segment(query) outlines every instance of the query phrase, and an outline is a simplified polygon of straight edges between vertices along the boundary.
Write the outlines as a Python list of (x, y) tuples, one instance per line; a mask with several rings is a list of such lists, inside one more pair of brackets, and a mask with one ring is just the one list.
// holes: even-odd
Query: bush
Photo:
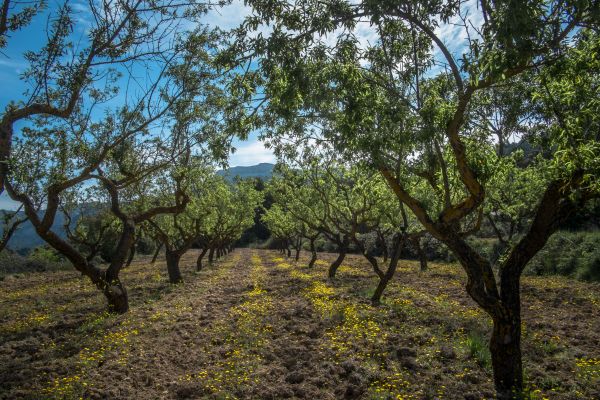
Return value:
[(561, 231), (554, 234), (548, 241), (544, 247), (530, 262), (526, 268), (525, 273), (536, 275), (561, 275), (587, 281), (600, 281), (600, 231), (584, 232), (575, 232)]
[(0, 277), (13, 274), (32, 272), (39, 272), (54, 271), (68, 269), (70, 265), (62, 256), (53, 249), (47, 246), (41, 246), (32, 250), (28, 256), (24, 256), (6, 249), (0, 253)]
[[(448, 262), (455, 262), (456, 259), (451, 251), (441, 242), (427, 235), (423, 241), (423, 246), (427, 259), (431, 261)], [(410, 255), (405, 257), (408, 258), (416, 259), (417, 257), (416, 253), (410, 249), (410, 245), (408, 249), (403, 251), (403, 256), (405, 256), (404, 252), (405, 251), (411, 251)]]
[(491, 262), (494, 266), (506, 250), (505, 246), (501, 244), (497, 238), (483, 238), (473, 237), (468, 239), (468, 243), (481, 255)]
[(156, 249), (156, 243), (148, 237), (144, 236), (143, 236), (138, 239), (138, 241), (136, 247), (136, 252), (140, 254), (146, 255), (153, 254)]
[(11, 251), (6, 249), (0, 253), (0, 277), (11, 274), (21, 272), (26, 270), (26, 258), (19, 254)]
[[(541, 251), (530, 261), (525, 270), (525, 274), (532, 275), (560, 275), (586, 281), (600, 281), (600, 231), (582, 231), (578, 232), (560, 231), (552, 236)], [(496, 238), (480, 238), (474, 237), (468, 239), (469, 244), (478, 252), (495, 265), (506, 250)], [(455, 261), (453, 254), (442, 244), (434, 239), (427, 239), (425, 247), (425, 251), (429, 260), (448, 262)], [(415, 257), (408, 249), (403, 252), (403, 256), (410, 258)]]
[(29, 261), (38, 262), (36, 261), (43, 262), (47, 262), (54, 263), (61, 262), (65, 260), (63, 256), (51, 247), (47, 246), (40, 246), (33, 249), (27, 257)]

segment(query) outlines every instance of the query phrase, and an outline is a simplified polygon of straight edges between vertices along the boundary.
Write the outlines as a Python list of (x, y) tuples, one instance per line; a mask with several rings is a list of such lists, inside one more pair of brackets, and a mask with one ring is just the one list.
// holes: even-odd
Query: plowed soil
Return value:
[[(336, 280), (327, 280), (327, 266), (336, 256), (322, 253), (315, 268), (307, 269), (307, 253), (297, 262), (274, 251), (239, 249), (199, 272), (194, 272), (196, 252), (192, 250), (181, 262), (185, 283), (169, 286), (164, 263), (140, 259), (123, 271), (122, 278), (129, 290), (131, 309), (126, 315), (106, 314), (103, 296), (84, 278), (71, 271), (10, 276), (0, 282), (0, 399), (345, 399), (493, 399), (493, 386), (487, 342), (492, 322), (464, 292), (464, 275), (457, 265), (431, 263), (428, 271), (421, 272), (414, 261), (401, 261), (399, 271), (385, 293), (382, 306), (372, 307), (368, 299), (377, 282), (365, 259), (350, 255), (339, 269)], [(528, 392), (531, 399), (600, 399), (600, 286), (555, 277), (523, 278), (523, 351)]]

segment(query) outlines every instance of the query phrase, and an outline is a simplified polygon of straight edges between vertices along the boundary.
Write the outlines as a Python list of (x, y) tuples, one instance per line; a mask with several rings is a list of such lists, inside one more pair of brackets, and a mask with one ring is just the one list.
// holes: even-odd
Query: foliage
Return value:
[(542, 275), (562, 275), (586, 281), (600, 281), (600, 232), (596, 231), (592, 232), (575, 232), (561, 231), (552, 236), (544, 248), (532, 259), (525, 272), (529, 274)]
[[(522, 397), (523, 377), (520, 355), (520, 317), (519, 278), (528, 262), (544, 245), (554, 231), (589, 200), (598, 197), (598, 129), (597, 46), (598, 8), (596, 2), (483, 2), (475, 16), (463, 2), (327, 2), (304, 0), (295, 2), (251, 0), (254, 12), (239, 30), (236, 51), (262, 56), (263, 89), (270, 101), (263, 106), (266, 136), (284, 158), (296, 158), (298, 146), (331, 146), (332, 151), (348, 162), (362, 163), (383, 174), (393, 196), (411, 210), (424, 229), (451, 249), (468, 275), (467, 291), (495, 322), (490, 343), (498, 398)], [(479, 228), (485, 211), (491, 224), (501, 220), (495, 230), (508, 249), (495, 273), (492, 265), (466, 238)], [(526, 136), (531, 143), (544, 143), (543, 159), (517, 166), (516, 159), (503, 161), (505, 141), (512, 136)], [(355, 34), (359, 24), (366, 22), (372, 27), (374, 39), (362, 43)], [(454, 27), (457, 42), (447, 47), (438, 27)], [(268, 35), (250, 35), (263, 23), (273, 28)], [(516, 238), (512, 233), (514, 225), (526, 225)], [(512, 183), (516, 194), (506, 199)]]
[(8, 275), (24, 273), (31, 273), (48, 272), (69, 269), (68, 262), (57, 252), (47, 246), (41, 246), (34, 249), (29, 255), (25, 256), (6, 250), (0, 253), (0, 279)]

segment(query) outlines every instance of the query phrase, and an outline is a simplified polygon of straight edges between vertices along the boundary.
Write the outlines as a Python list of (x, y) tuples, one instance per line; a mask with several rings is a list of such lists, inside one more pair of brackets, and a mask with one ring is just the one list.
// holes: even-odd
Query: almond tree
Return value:
[(269, 182), (268, 190), (277, 204), (285, 206), (287, 217), (291, 219), (288, 225), (296, 226), (305, 231), (311, 244), (312, 256), (310, 266), (314, 265), (314, 259), (316, 262), (316, 252), (314, 248), (314, 242), (319, 235), (338, 247), (338, 257), (330, 265), (328, 269), (328, 277), (334, 278), (337, 270), (343, 261), (349, 249), (350, 239), (342, 233), (337, 230), (328, 217), (328, 212), (323, 202), (323, 197), (311, 180), (311, 174), (316, 172), (316, 168), (309, 163), (307, 164), (299, 163), (292, 168), (284, 164), (278, 164), (277, 169), (278, 173)]
[[(590, 199), (598, 196), (598, 60), (590, 55), (597, 54), (598, 1), (478, 2), (476, 9), (459, 2), (362, 2), (305, 0), (294, 3), (258, 0), (249, 2), (255, 11), (238, 33), (240, 37), (236, 51), (251, 57), (265, 56), (261, 63), (268, 103), (264, 104), (266, 126), (275, 146), (288, 150), (283, 139), (328, 141), (346, 158), (363, 160), (384, 177), (393, 195), (412, 212), (426, 231), (453, 251), (467, 275), (466, 291), (494, 322), (490, 342), (495, 385), (499, 399), (523, 398), (523, 373), (521, 347), (520, 277), (528, 261), (540, 250), (557, 227)], [(484, 149), (497, 135), (489, 130), (477, 130), (469, 123), (471, 110), (495, 87), (512, 84), (523, 75), (536, 88), (529, 101), (542, 109), (522, 124), (535, 124), (540, 127), (534, 135), (546, 148), (552, 161), (546, 169), (548, 180), (538, 198), (531, 224), (525, 234), (513, 245), (495, 273), (490, 262), (466, 241), (465, 235), (470, 229), (467, 219), (478, 220), (494, 170)], [(415, 179), (430, 187), (439, 200), (433, 207), (412, 189)], [(356, 36), (355, 27), (366, 20), (376, 40), (361, 42)], [(272, 29), (271, 34), (253, 36), (244, 31), (268, 21)], [(451, 48), (439, 33), (438, 26), (456, 30)]]
[[(67, 3), (49, 11), (53, 16), (47, 30), (48, 42), (44, 47), (26, 54), (29, 67), (22, 77), (32, 89), (26, 92), (23, 99), (8, 105), (0, 122), (0, 188), (4, 188), (12, 199), (23, 204), (24, 211), (40, 237), (66, 257), (78, 271), (87, 276), (105, 295), (111, 311), (124, 312), (128, 309), (127, 293), (118, 276), (135, 241), (136, 228), (143, 222), (160, 214), (181, 212), (189, 200), (183, 187), (177, 187), (170, 201), (137, 207), (140, 186), (152, 186), (154, 176), (167, 168), (181, 165), (190, 151), (210, 154), (221, 159), (228, 153), (231, 131), (223, 127), (229, 117), (236, 120), (243, 112), (242, 102), (233, 99), (224, 82), (230, 76), (213, 62), (222, 40), (222, 34), (199, 25), (195, 30), (181, 28), (184, 22), (196, 22), (208, 7), (194, 2), (182, 4), (135, 1), (121, 2), (88, 3), (94, 26), (86, 30), (87, 37), (78, 42), (72, 30), (73, 12)], [(107, 196), (110, 210), (119, 221), (121, 231), (114, 255), (107, 269), (94, 264), (72, 243), (60, 237), (52, 227), (67, 192), (82, 189), (94, 185)], [(144, 80), (133, 79), (140, 71), (148, 72)]]
[(198, 205), (209, 213), (203, 218), (199, 227), (199, 243), (203, 249), (197, 260), (197, 270), (202, 269), (202, 260), (207, 251), (209, 255), (209, 262), (213, 261), (215, 255), (218, 257), (226, 253), (242, 235), (246, 230), (253, 226), (255, 210), (262, 204), (263, 194), (255, 189), (252, 181), (241, 180), (231, 184), (221, 177), (215, 176), (213, 181), (207, 187), (204, 195), (200, 197)]
[[(266, 214), (268, 225), (276, 237), (301, 237), (303, 229), (308, 229), (333, 241), (340, 236), (345, 238), (364, 255), (371, 265), (379, 280), (371, 300), (374, 305), (378, 305), (385, 289), (395, 273), (403, 246), (412, 245), (423, 235), (423, 230), (419, 228), (414, 217), (395, 199), (388, 196), (385, 182), (378, 174), (359, 165), (347, 166), (322, 154), (318, 156), (304, 154), (303, 158), (295, 163), (294, 168), (278, 165), (279, 174), (271, 181), (269, 188), (276, 202)], [(384, 259), (385, 269), (376, 256), (375, 249), (385, 253), (389, 246), (392, 256)], [(334, 262), (329, 270), (329, 277), (334, 278), (340, 263)], [(380, 242), (378, 246), (373, 242)]]
[(296, 260), (298, 260), (300, 251), (302, 247), (302, 223), (294, 218), (292, 214), (286, 210), (279, 204), (276, 203), (260, 217), (271, 233), (271, 237), (273, 238), (280, 248), (281, 252), (287, 253), (287, 257), (291, 257), (290, 245), (296, 250)]
[(40, 0), (28, 2), (24, 2), (13, 0), (3, 0), (0, 10), (0, 49), (6, 47), (11, 33), (19, 30), (25, 27), (31, 23), (32, 18), (42, 11), (47, 5), (46, 1)]
[(198, 241), (202, 233), (203, 220), (209, 215), (210, 211), (201, 206), (201, 198), (211, 187), (210, 181), (214, 172), (205, 167), (191, 165), (187, 171), (173, 171), (171, 175), (159, 180), (159, 196), (165, 198), (173, 196), (176, 192), (176, 182), (172, 174), (186, 174), (187, 185), (186, 192), (190, 199), (185, 209), (178, 213), (158, 215), (148, 220), (148, 229), (159, 244), (165, 248), (165, 255), (170, 284), (174, 284), (184, 282), (179, 267), (181, 257)]

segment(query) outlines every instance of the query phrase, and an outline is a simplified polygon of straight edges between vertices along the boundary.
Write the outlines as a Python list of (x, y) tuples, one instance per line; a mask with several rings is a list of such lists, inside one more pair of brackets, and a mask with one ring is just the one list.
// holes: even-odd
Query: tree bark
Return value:
[(388, 260), (388, 250), (385, 238), (383, 234), (379, 234), (378, 232), (378, 240), (379, 240), (382, 251), (383, 261), (385, 264)]
[[(405, 239), (404, 233), (400, 234), (397, 234), (394, 239), (394, 246), (388, 266), (385, 272), (380, 269), (376, 258), (369, 254), (363, 247), (363, 254), (371, 264), (375, 272), (379, 278), (379, 282), (371, 298), (371, 304), (374, 306), (381, 304), (381, 297), (385, 289), (394, 276), (402, 250)], [(360, 242), (357, 242), (357, 245), (361, 246)]]
[(345, 258), (347, 252), (347, 248), (343, 247), (345, 248), (340, 249), (338, 257), (330, 266), (328, 272), (328, 276), (330, 279), (334, 279), (337, 271), (339, 267), (342, 263)]
[(163, 244), (161, 241), (157, 246), (155, 252), (151, 261), (151, 264), (155, 264), (156, 261), (161, 250), (163, 246)]
[(413, 242), (417, 252), (420, 264), (420, 271), (427, 271), (428, 267), (428, 261), (425, 253), (422, 246), (421, 242), (421, 238), (416, 238)]
[(393, 277), (397, 268), (400, 256), (404, 243), (404, 234), (399, 235), (395, 241), (395, 245), (389, 263), (388, 267), (385, 273), (381, 273), (377, 267), (376, 271), (380, 279), (378, 284), (371, 298), (372, 305), (376, 306), (380, 305), (382, 295), (387, 286), (389, 282)]
[(127, 261), (125, 265), (128, 267), (132, 262), (135, 256), (136, 252), (136, 246), (134, 242), (130, 248), (128, 257)]
[(310, 249), (312, 256), (309, 262), (308, 267), (311, 268), (313, 267), (317, 259), (317, 255), (315, 247), (315, 239), (311, 239), (310, 242)]
[(300, 252), (301, 251), (300, 248), (297, 248), (295, 252), (295, 261), (298, 261), (299, 260)]
[(197, 259), (196, 265), (196, 269), (197, 271), (201, 271), (202, 269), (202, 260), (205, 255), (208, 251), (208, 248), (206, 247), (204, 248), (203, 248), (200, 254)]
[(122, 314), (128, 311), (128, 296), (126, 291), (119, 278), (119, 274), (125, 262), (128, 251), (134, 243), (135, 229), (135, 223), (130, 219), (123, 219), (123, 230), (112, 261), (104, 273), (104, 278), (102, 284), (103, 292), (107, 299), (109, 311)]
[(209, 251), (208, 258), (209, 263), (212, 263), (214, 259), (215, 248), (214, 247), (210, 247)]
[(373, 306), (377, 306), (381, 304), (381, 297), (391, 278), (386, 275), (388, 274), (384, 274), (380, 279), (376, 288), (371, 298), (371, 303)]
[(170, 250), (167, 248), (165, 252), (166, 257), (167, 269), (169, 277), (169, 282), (172, 284), (182, 283), (183, 281), (179, 266), (181, 255), (179, 252)]
[(520, 345), (521, 333), (521, 324), (520, 317), (516, 316), (514, 318), (508, 319), (494, 319), (492, 335), (490, 341), (490, 349), (494, 374), (494, 381), (498, 400), (522, 399), (523, 375), (521, 349)]
[(128, 295), (126, 289), (118, 279), (114, 280), (106, 285), (103, 291), (104, 294), (107, 299), (109, 312), (112, 312), (122, 314), (127, 312), (129, 307), (128, 304)]

